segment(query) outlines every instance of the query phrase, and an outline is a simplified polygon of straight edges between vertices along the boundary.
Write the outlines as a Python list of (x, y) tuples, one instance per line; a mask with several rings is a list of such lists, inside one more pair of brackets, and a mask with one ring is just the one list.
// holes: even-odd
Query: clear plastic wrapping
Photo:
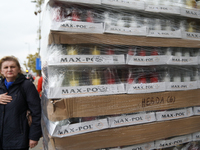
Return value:
[(200, 84), (200, 48), (199, 43), (200, 37), (199, 18), (200, 20), (199, 5), (199, 1), (191, 0), (90, 0), (81, 1), (80, 0), (50, 0), (47, 4), (44, 13), (44, 20), (42, 30), (43, 43), (41, 52), (42, 62), (43, 89), (42, 100), (42, 124), (44, 136), (44, 150), (98, 150), (171, 149), (190, 150), (199, 147), (200, 102), (199, 101), (200, 96), (199, 92)]

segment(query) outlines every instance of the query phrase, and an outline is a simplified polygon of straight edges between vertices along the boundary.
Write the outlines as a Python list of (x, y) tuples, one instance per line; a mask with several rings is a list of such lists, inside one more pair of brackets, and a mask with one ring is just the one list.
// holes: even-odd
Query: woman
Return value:
[[(27, 150), (36, 146), (42, 134), (41, 129), (41, 111), (40, 98), (38, 93), (33, 83), (26, 79), (24, 75), (21, 72), (21, 67), (16, 57), (10, 56), (6, 56), (0, 60), (0, 72), (3, 78), (0, 82), (0, 150)], [(32, 117), (32, 123), (29, 128), (28, 121), (26, 115), (28, 110), (30, 110)]]

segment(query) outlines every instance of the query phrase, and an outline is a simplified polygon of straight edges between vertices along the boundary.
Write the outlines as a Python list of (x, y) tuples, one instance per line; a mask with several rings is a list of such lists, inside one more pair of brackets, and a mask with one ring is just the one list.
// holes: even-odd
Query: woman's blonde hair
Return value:
[[(19, 67), (20, 71), (21, 74), (22, 72), (21, 71), (21, 67), (19, 62), (17, 58), (13, 56), (7, 56), (3, 57), (0, 61), (0, 70), (1, 70), (3, 62), (7, 61), (11, 61), (15, 62), (18, 67)], [(3, 75), (2, 74), (2, 76), (3, 76)]]

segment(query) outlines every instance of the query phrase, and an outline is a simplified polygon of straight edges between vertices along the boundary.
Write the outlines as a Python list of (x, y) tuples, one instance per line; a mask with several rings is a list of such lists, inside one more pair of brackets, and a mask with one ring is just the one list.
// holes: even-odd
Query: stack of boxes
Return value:
[(193, 5), (192, 0), (183, 1), (163, 1), (121, 0), (117, 1), (109, 0), (89, 0), (85, 1), (73, 0), (52, 0), (47, 2), (43, 23), (42, 38), (43, 36), (42, 57), (42, 73), (44, 79), (43, 86), (42, 104), (43, 108), (43, 126), (45, 149), (54, 150), (62, 150), (66, 149), (73, 150), (92, 150), (104, 148), (111, 149), (131, 149), (135, 145), (150, 142), (154, 145), (149, 149), (157, 149), (162, 147), (156, 146), (156, 141), (165, 139), (176, 136), (186, 136), (185, 143), (193, 140), (192, 136), (198, 134), (200, 122), (199, 119), (200, 102), (199, 85), (199, 41), (200, 40), (198, 27), (199, 17), (198, 2)]

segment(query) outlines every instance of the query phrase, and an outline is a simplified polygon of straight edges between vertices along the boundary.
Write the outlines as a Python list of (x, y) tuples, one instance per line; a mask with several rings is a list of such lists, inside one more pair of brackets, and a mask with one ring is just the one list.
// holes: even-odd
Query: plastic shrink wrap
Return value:
[(200, 38), (199, 27), (200, 17), (199, 8), (200, 2), (193, 0), (101, 0), (46, 0), (43, 13), (42, 34), (42, 49), (41, 53), (42, 63), (43, 88), (42, 95), (42, 122), (44, 146), (44, 150), (104, 150), (167, 149), (199, 149), (200, 101), (199, 102), (200, 74), (200, 49), (199, 42)]

